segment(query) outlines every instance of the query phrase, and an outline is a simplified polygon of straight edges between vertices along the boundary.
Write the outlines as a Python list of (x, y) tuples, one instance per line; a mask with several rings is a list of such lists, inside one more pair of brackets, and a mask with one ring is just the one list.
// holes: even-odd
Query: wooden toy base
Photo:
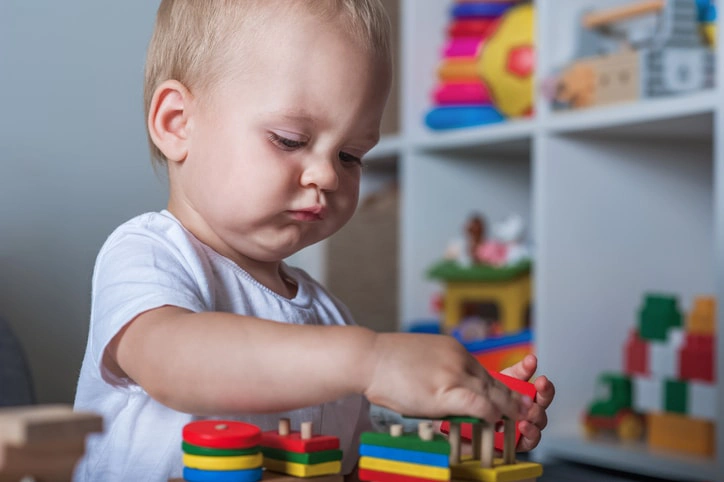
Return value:
[(502, 458), (495, 458), (492, 468), (482, 468), (480, 465), (480, 460), (470, 460), (451, 466), (452, 479), (456, 481), (497, 482), (516, 482), (535, 481), (543, 472), (542, 465), (534, 462), (517, 462), (513, 464), (504, 464)]
[[(302, 479), (292, 476), (271, 472), (264, 470), (262, 478), (262, 482), (300, 482)], [(344, 476), (340, 474), (335, 474), (333, 475), (327, 475), (307, 478), (303, 479), (312, 482), (344, 482)], [(170, 479), (169, 482), (186, 482), (181, 478), (176, 478), (174, 479)]]

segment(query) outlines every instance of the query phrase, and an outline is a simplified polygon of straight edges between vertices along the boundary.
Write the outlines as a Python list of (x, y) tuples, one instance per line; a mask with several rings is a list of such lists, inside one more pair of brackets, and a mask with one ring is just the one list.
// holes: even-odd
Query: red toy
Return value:
[[(529, 396), (531, 399), (535, 399), (536, 394), (536, 390), (533, 383), (521, 380), (498, 372), (490, 371), (490, 375), (503, 383), (511, 389), (521, 394)], [(467, 441), (472, 441), (472, 424), (464, 422), (461, 426), (461, 437)], [(496, 431), (495, 436), (495, 449), (502, 451), (504, 447), (504, 434)], [(442, 433), (449, 434), (449, 422), (443, 421), (440, 428)], [(520, 433), (516, 422), (515, 437), (516, 446), (520, 437)]]

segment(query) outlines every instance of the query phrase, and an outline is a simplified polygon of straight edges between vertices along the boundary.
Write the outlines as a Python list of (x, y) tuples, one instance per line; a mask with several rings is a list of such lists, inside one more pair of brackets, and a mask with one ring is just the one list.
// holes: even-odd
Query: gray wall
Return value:
[(0, 314), (6, 317), (19, 336), (29, 358), (40, 402), (72, 402), (75, 385), (86, 340), (90, 303), (90, 281), (94, 260), (100, 246), (116, 225), (141, 212), (164, 208), (167, 183), (150, 168), (142, 108), (142, 79), (145, 50), (151, 31), (158, 2), (146, 0), (125, 1), (95, 0), (0, 0)]

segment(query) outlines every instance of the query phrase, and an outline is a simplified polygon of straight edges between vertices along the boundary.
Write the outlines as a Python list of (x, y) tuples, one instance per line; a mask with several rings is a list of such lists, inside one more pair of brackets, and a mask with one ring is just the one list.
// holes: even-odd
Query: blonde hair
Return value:
[[(266, 21), (273, 21), (274, 16), (289, 14), (290, 9), (302, 8), (311, 14), (326, 19), (336, 18), (339, 14), (352, 38), (366, 48), (374, 56), (387, 64), (391, 64), (390, 22), (380, 0), (167, 0), (162, 0), (158, 10), (154, 31), (147, 52), (144, 88), (145, 115), (148, 120), (152, 98), (157, 87), (166, 80), (177, 80), (191, 90), (212, 87), (227, 74), (230, 63), (225, 61), (233, 51), (231, 46), (238, 47), (238, 40), (244, 38), (240, 33), (254, 35)], [(166, 165), (167, 159), (149, 137), (152, 159), (160, 165)]]

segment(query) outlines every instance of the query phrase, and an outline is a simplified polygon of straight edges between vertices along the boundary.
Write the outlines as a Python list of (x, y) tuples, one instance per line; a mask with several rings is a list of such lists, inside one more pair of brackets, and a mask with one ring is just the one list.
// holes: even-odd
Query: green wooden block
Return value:
[(420, 439), (417, 433), (405, 433), (398, 437), (394, 437), (387, 433), (366, 432), (361, 435), (361, 443), (371, 445), (419, 451), (422, 452), (450, 455), (450, 445), (446, 438), (438, 434), (433, 434), (433, 440), (427, 441)]
[(297, 463), (307, 465), (322, 463), (327, 462), (338, 461), (342, 459), (343, 452), (337, 449), (333, 450), (328, 450), (306, 453), (299, 453), (266, 447), (262, 447), (261, 450), (264, 456), (269, 458)]
[(682, 326), (682, 316), (677, 304), (677, 298), (673, 296), (651, 294), (647, 294), (644, 299), (644, 304), (639, 313), (639, 334), (641, 338), (648, 340), (655, 340), (666, 341), (668, 334), (668, 329)]
[(688, 382), (677, 380), (665, 380), (665, 411), (683, 414), (687, 414), (687, 402)]
[(499, 282), (513, 280), (532, 271), (532, 262), (528, 260), (521, 261), (514, 265), (501, 267), (479, 264), (468, 266), (461, 265), (455, 261), (443, 260), (430, 267), (427, 272), (427, 276), (432, 279), (436, 279), (448, 282)]
[(486, 422), (485, 420), (473, 417), (461, 416), (449, 416), (441, 419), (453, 423), (467, 423), (478, 424)]

